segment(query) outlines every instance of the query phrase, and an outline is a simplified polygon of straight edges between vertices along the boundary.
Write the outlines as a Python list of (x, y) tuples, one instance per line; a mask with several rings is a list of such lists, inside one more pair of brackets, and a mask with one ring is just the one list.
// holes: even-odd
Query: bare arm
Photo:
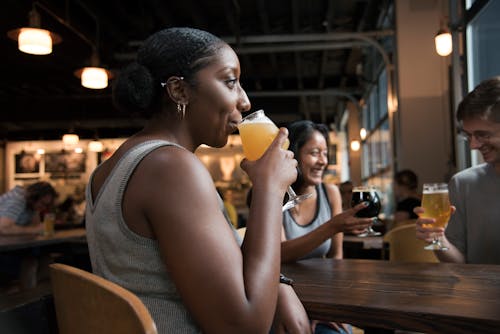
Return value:
[(0, 217), (0, 234), (7, 235), (31, 234), (36, 234), (40, 233), (43, 229), (43, 227), (40, 223), (38, 218), (38, 223), (34, 223), (25, 226), (17, 225), (13, 219), (6, 217)]
[(178, 150), (175, 154), (165, 149), (166, 154), (156, 152), (145, 158), (130, 181), (128, 189), (144, 193), (137, 209), (144, 212), (153, 229), (160, 246), (162, 257), (185, 305), (204, 333), (252, 333), (268, 331), (272, 322), (278, 298), (281, 212), (281, 202), (287, 186), (296, 178), (296, 160), (291, 159), (291, 153), (280, 148), (286, 137), (282, 131), (278, 141), (274, 142), (262, 158), (255, 162), (243, 161), (242, 166), (247, 172), (254, 185), (253, 199), (249, 215), (244, 243), (240, 249), (220, 209), (212, 178), (201, 162), (188, 152)]
[[(332, 217), (342, 213), (342, 200), (340, 192), (337, 186), (328, 184), (325, 184), (328, 193), (328, 197), (330, 202), (330, 206), (332, 209)], [(327, 256), (332, 258), (339, 259), (343, 259), (343, 231), (334, 234), (331, 239), (331, 247), (329, 252)]]
[[(359, 218), (355, 217), (356, 212), (364, 208), (364, 204), (361, 203), (354, 207), (338, 214), (331, 219), (314, 230), (300, 237), (288, 240), (286, 238), (283, 227), (282, 229), (281, 258), (281, 263), (292, 262), (297, 260), (317, 247), (322, 243), (329, 238), (334, 238), (336, 234), (347, 231), (355, 233), (362, 233), (366, 228), (372, 224), (372, 218)], [(334, 241), (337, 248), (342, 246), (342, 239)]]

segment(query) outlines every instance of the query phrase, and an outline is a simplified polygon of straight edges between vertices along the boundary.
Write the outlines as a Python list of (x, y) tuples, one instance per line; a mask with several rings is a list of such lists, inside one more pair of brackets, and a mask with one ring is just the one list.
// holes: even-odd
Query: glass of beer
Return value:
[[(374, 217), (376, 220), (381, 209), (381, 205), (380, 198), (375, 187), (369, 186), (358, 186), (353, 188), (351, 206), (354, 206), (360, 203), (364, 202), (368, 202), (369, 204), (367, 207), (357, 212), (355, 216), (362, 218), (367, 218)], [(370, 225), (365, 232), (358, 235), (359, 237), (376, 236), (380, 235), (382, 233), (374, 231)]]
[[(420, 214), (420, 217), (425, 218), (434, 218), (435, 222), (432, 224), (426, 224), (426, 228), (437, 227), (445, 228), (446, 227), (451, 214), (451, 210), (448, 193), (448, 185), (445, 183), (425, 183), (423, 186), (423, 190), (422, 205), (424, 212)], [(423, 248), (427, 250), (447, 250), (448, 248), (442, 245), (440, 238), (434, 237), (433, 242)]]
[[(264, 153), (277, 135), (279, 131), (278, 127), (266, 116), (263, 110), (258, 110), (244, 118), (238, 127), (242, 142), (244, 155), (249, 160), (254, 161), (259, 159)], [(290, 186), (287, 187), (288, 201), (283, 206), (282, 210), (284, 211), (290, 209), (313, 194), (306, 194), (298, 196)], [(288, 138), (282, 148), (287, 150), (290, 144)]]
[(53, 236), (55, 232), (54, 230), (55, 220), (55, 214), (53, 213), (45, 213), (43, 217), (43, 222), (42, 220), (43, 226), (43, 235), (46, 236)]

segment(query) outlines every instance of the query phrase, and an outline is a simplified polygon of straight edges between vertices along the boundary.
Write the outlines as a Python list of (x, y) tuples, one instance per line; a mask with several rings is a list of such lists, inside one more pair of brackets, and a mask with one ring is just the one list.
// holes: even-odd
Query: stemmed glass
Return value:
[[(448, 193), (448, 185), (445, 183), (425, 183), (423, 186), (423, 190), (422, 205), (424, 212), (420, 214), (420, 218), (434, 218), (435, 222), (432, 224), (424, 224), (423, 226), (428, 228), (435, 227), (440, 227), (444, 228), (446, 227), (451, 214), (451, 208)], [(423, 248), (427, 250), (448, 250), (448, 247), (443, 246), (439, 237), (434, 236), (433, 241), (428, 245)]]
[[(369, 203), (367, 207), (357, 212), (355, 216), (362, 218), (366, 218), (375, 217), (375, 219), (379, 219), (377, 217), (381, 209), (381, 205), (379, 196), (375, 187), (367, 186), (358, 186), (353, 188), (351, 205), (354, 206), (365, 201)], [(370, 225), (365, 232), (358, 235), (360, 237), (377, 236), (382, 233), (374, 231)]]
[[(248, 160), (254, 161), (260, 158), (272, 142), (277, 135), (279, 131), (278, 127), (266, 116), (263, 110), (258, 110), (244, 118), (238, 126), (242, 142), (244, 154)], [(289, 185), (287, 189), (288, 201), (282, 206), (282, 211), (286, 211), (302, 201), (310, 197), (312, 194), (297, 195)], [(289, 143), (290, 145), (288, 138), (283, 145), (283, 149), (288, 149)]]

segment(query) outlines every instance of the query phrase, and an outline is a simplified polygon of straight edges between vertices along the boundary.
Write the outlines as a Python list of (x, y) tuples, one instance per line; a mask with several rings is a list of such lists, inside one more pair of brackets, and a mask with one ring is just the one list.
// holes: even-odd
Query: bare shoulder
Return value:
[(204, 165), (195, 154), (185, 149), (174, 146), (164, 146), (155, 150), (145, 157), (141, 164), (142, 174), (154, 183), (160, 186), (162, 182), (166, 182), (171, 186), (177, 185), (187, 187), (192, 183), (197, 183), (207, 178), (211, 181), (211, 177)]
[(342, 212), (342, 199), (338, 186), (334, 185), (335, 184), (324, 183), (328, 196), (329, 201), (331, 206), (333, 209), (333, 214), (337, 214), (341, 212)]
[(329, 198), (332, 199), (339, 197), (340, 197), (340, 192), (338, 186), (334, 184), (328, 183), (324, 183), (324, 185), (328, 194)]

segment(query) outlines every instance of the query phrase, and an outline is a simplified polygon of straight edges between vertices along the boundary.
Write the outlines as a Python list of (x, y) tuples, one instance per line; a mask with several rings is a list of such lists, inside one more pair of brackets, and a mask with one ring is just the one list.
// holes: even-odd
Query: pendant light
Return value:
[(102, 89), (108, 87), (108, 79), (112, 78), (111, 72), (99, 66), (99, 57), (96, 49), (94, 47), (90, 60), (90, 66), (84, 67), (77, 70), (74, 73), (76, 77), (80, 78), (82, 86), (91, 89)]
[(17, 29), (11, 30), (7, 33), (8, 37), (18, 41), (18, 49), (25, 53), (36, 55), (46, 55), (52, 53), (52, 48), (53, 44), (61, 43), (61, 37), (57, 34), (45, 29), (41, 29), (41, 20), (40, 15), (35, 6), (35, 5), (40, 6), (39, 2), (34, 2), (32, 9), (29, 13), (29, 26)]
[(62, 137), (63, 147), (66, 149), (72, 148), (76, 146), (79, 142), (79, 136), (76, 134), (71, 130), (70, 132), (63, 135)]
[(102, 142), (96, 139), (91, 141), (90, 141), (88, 145), (88, 150), (92, 152), (102, 152), (104, 148)]

